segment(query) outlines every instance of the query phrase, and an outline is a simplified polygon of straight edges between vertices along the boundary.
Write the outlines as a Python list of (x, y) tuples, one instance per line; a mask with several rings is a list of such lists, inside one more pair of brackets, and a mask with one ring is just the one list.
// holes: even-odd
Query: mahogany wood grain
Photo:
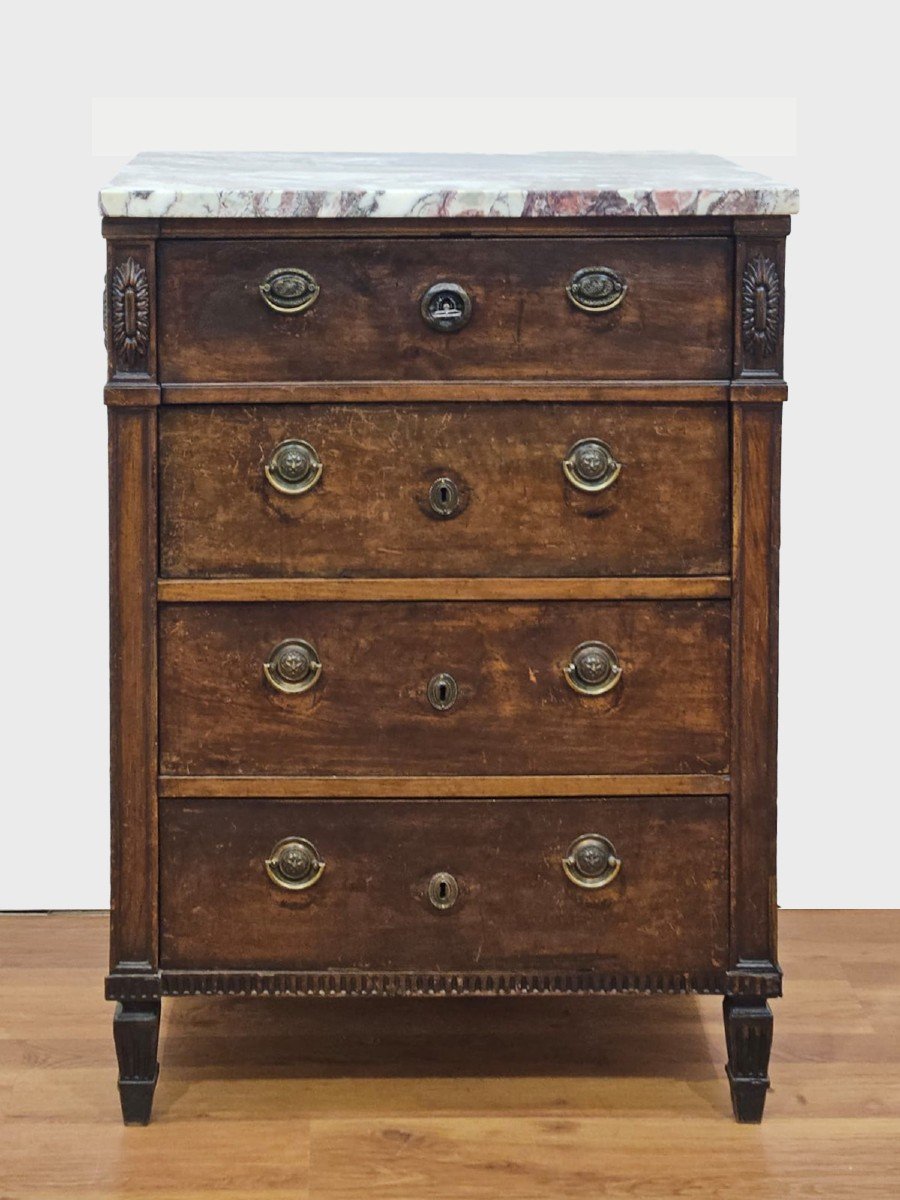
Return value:
[(110, 506), (110, 698), (111, 876), (113, 903), (110, 952), (111, 968), (122, 962), (129, 970), (154, 969), (157, 957), (157, 833), (155, 767), (157, 755), (156, 719), (157, 689), (156, 559), (157, 555), (156, 493), (156, 410), (109, 409), (108, 416)]
[(265, 578), (197, 579), (172, 578), (160, 579), (157, 585), (159, 600), (197, 602), (224, 601), (405, 600), (596, 600), (713, 599), (728, 598), (732, 592), (730, 576), (705, 576), (657, 577), (649, 576), (596, 578), (540, 577), (501, 578), (352, 578), (306, 579)]
[[(727, 855), (727, 798), (718, 797), (663, 799), (645, 797), (614, 800), (431, 801), (318, 803), (313, 801), (167, 800), (161, 807), (161, 961), (164, 968), (341, 969), (418, 972), (593, 969), (639, 972), (664, 968), (688, 972), (723, 966), (728, 950)], [(623, 863), (618, 876), (604, 889), (577, 888), (564, 874), (561, 862), (574, 838), (593, 831), (610, 839)], [(270, 881), (264, 863), (277, 842), (295, 835), (311, 841), (326, 864), (321, 879), (303, 892), (288, 892)], [(430, 902), (426, 891), (434, 872), (451, 872), (460, 887), (454, 907), (439, 912)]]
[(634, 238), (727, 236), (786, 237), (791, 227), (791, 216), (740, 216), (700, 215), (691, 217), (688, 225), (683, 217), (642, 216), (613, 216), (511, 218), (507, 217), (380, 218), (229, 218), (217, 216), (206, 218), (167, 218), (103, 217), (101, 224), (102, 235), (108, 239), (134, 236), (196, 239), (201, 238), (321, 238), (326, 239), (404, 237), (408, 238), (539, 237), (573, 237)]
[[(701, 773), (728, 769), (730, 604), (722, 601), (626, 602), (466, 603), (398, 602), (269, 604), (165, 605), (160, 612), (160, 771), (165, 774), (406, 775), (477, 774)], [(304, 638), (316, 648), (324, 670), (311, 691), (296, 695), (279, 694), (264, 680), (262, 668), (275, 646), (287, 638)], [(562, 671), (576, 645), (594, 639), (608, 643), (618, 654), (623, 672), (619, 685), (603, 696), (581, 696), (568, 685)], [(451, 672), (459, 686), (459, 700), (450, 711), (436, 713), (426, 698), (426, 684), (437, 672)]]
[[(110, 364), (113, 896), (109, 994), (125, 1004), (117, 1027), (126, 1116), (149, 1116), (158, 1000), (162, 993), (428, 994), (430, 984), (396, 975), (279, 975), (271, 968), (297, 950), (295, 897), (268, 919), (272, 885), (258, 872), (263, 841), (287, 813), (308, 818), (331, 849), (322, 885), (331, 916), (314, 927), (317, 966), (414, 955), (470, 973), (470, 993), (640, 990), (724, 992), (737, 1114), (760, 1116), (771, 1027), (765, 1000), (781, 992), (775, 940), (775, 802), (778, 467), (787, 218), (365, 221), (107, 220), (109, 302), (137, 287), (138, 344), (126, 345), (110, 304)], [(541, 1099), (497, 1158), (498, 1126), (471, 1135), (471, 1087), (446, 1119), (447, 1074), (433, 1083), (433, 1107), (413, 1123), (375, 1109), (334, 1108), (342, 1067), (361, 1062), (360, 1044), (344, 1051), (354, 1000), (323, 1008), (343, 1048), (319, 1062), (332, 1090), (317, 1136), (272, 1137), (223, 1183), (230, 1197), (274, 1193), (411, 1197), (446, 1191), (493, 1196), (513, 1160), (517, 1194), (583, 1195), (586, 1181), (633, 1194), (636, 1181), (580, 1161), (593, 1144), (581, 1120), (551, 1128), (542, 1117), (578, 1107), (563, 1085), (502, 1089), (502, 1104)], [(256, 1001), (230, 1023), (225, 1001), (221, 1047), (209, 1048), (188, 1016), (182, 1052), (217, 1065), (195, 1110), (179, 1078), (162, 1099), (162, 1116), (198, 1114), (186, 1176), (170, 1170), (168, 1147), (118, 1178), (96, 1165), (99, 1146), (81, 1095), (68, 1160), (57, 1116), (28, 1150), (49, 1168), (33, 1195), (125, 1195), (131, 1185), (185, 1197), (208, 1193), (207, 1161), (224, 1161), (207, 1115), (223, 1115), (256, 1146), (260, 1127), (221, 1095)], [(615, 1105), (636, 1086), (640, 1110), (657, 1111), (669, 1079), (633, 1084), (660, 1018), (643, 1027), (631, 1001), (619, 1017), (612, 997), (575, 1038), (590, 1105)], [(640, 873), (597, 895), (555, 891), (567, 813), (612, 820)], [(453, 1066), (484, 1086), (497, 1031), (477, 1035), (482, 1005), (448, 1000), (379, 1021), (366, 1004), (365, 1039), (382, 1037), (398, 1069), (422, 1008), (442, 1009), (452, 1030)], [(678, 1081), (676, 1136), (660, 1170), (636, 1176), (640, 1195), (669, 1197), (686, 1115), (723, 1114), (726, 1088), (701, 1066), (685, 1070), (685, 1025), (666, 1023), (665, 1073)], [(303, 512), (259, 492), (259, 466), (273, 439), (303, 427), (328, 451), (324, 481)], [(622, 476), (591, 518), (567, 497), (557, 471), (563, 440), (604, 435), (628, 452)], [(781, 1048), (772, 1102), (804, 1117), (777, 1186), (800, 1181), (806, 1154), (818, 1189), (830, 1145), (808, 1140), (810, 1102), (838, 1114), (845, 1087), (785, 1072)], [(283, 697), (263, 682), (261, 665), (279, 640), (309, 637), (326, 665), (312, 693)], [(438, 850), (465, 874), (456, 943), (404, 870)], [(596, 638), (615, 646), (626, 673), (607, 697), (578, 697), (560, 673), (576, 643)], [(730, 1145), (719, 1170), (692, 1152), (689, 1189), (730, 1196), (736, 1181), (767, 1191), (766, 1157)], [(263, 275), (280, 265), (306, 266), (323, 285), (319, 303), (301, 317), (272, 314), (257, 292)], [(575, 310), (563, 292), (570, 275), (585, 264), (613, 266), (630, 284), (623, 305), (599, 318)], [(420, 294), (440, 277), (459, 280), (475, 298), (473, 321), (456, 336), (430, 332), (417, 311)], [(463, 475), (466, 507), (441, 527), (412, 505), (430, 467)], [(806, 962), (819, 1009), (825, 985), (846, 1029), (859, 1013), (829, 939)], [(554, 1046), (537, 998), (504, 1009), (514, 1061), (528, 1065), (528, 1045)], [(249, 1113), (317, 1104), (308, 1079), (254, 1092)], [(590, 968), (560, 988), (547, 974), (521, 975), (560, 948)], [(439, 715), (425, 701), (426, 681), (441, 669), (460, 680), (458, 705)], [(0, 1145), (2, 1187), (28, 1191), (26, 1159)], [(621, 1039), (630, 1078), (597, 1090)], [(264, 1052), (282, 1068), (297, 1028), (271, 1035)], [(20, 1081), (4, 1089), (5, 1052), (0, 1052), (0, 1084), (21, 1135)], [(853, 1160), (867, 1199), (879, 1193), (865, 1153)], [(158, 807), (164, 823), (163, 914), (158, 913)], [(867, 1019), (869, 1033), (894, 1019), (883, 999)], [(887, 1103), (881, 1087), (853, 1093), (862, 1106)], [(158, 934), (182, 966), (159, 970)], [(302, 1062), (322, 1046), (315, 1027), (307, 1027)], [(507, 964), (501, 976), (484, 975), (485, 951)], [(451, 996), (455, 976), (436, 973), (434, 991)], [(715, 1074), (721, 1077), (721, 1026), (715, 1011)], [(414, 1061), (430, 1060), (434, 1040), (423, 1035)], [(807, 1068), (822, 1050), (803, 1045), (797, 1060)], [(83, 941), (58, 953), (88, 963)], [(93, 1172), (77, 1191), (79, 1153)], [(564, 1007), (558, 1027), (574, 1027), (575, 1009)], [(850, 1139), (830, 1183), (854, 1156)], [(717, 1119), (711, 1146), (731, 1137)], [(865, 977), (870, 946), (853, 965)]]
[[(432, 402), (447, 403), (548, 402), (632, 404), (722, 404), (728, 402), (732, 387), (728, 381), (668, 380), (617, 381), (589, 380), (462, 380), (444, 381), (435, 379), (415, 381), (391, 380), (361, 380), (227, 383), (189, 383), (169, 384), (161, 388), (162, 403), (169, 405), (278, 403), (385, 403), (398, 404)], [(771, 383), (766, 386), (774, 394), (777, 386)]]
[(776, 831), (778, 661), (778, 589), (781, 410), (777, 405), (743, 405), (733, 413), (735, 596), (733, 606), (732, 651), (732, 703), (734, 779), (731, 862), (732, 928), (732, 957), (735, 964), (743, 960), (777, 962)]
[[(176, 576), (502, 576), (715, 575), (730, 571), (729, 421), (726, 407), (521, 405), (338, 405), (175, 409), (159, 414), (161, 574)], [(263, 469), (276, 446), (291, 438), (311, 443), (324, 466), (321, 480), (307, 493), (286, 496), (270, 484)], [(599, 438), (610, 446), (622, 469), (612, 485), (596, 494), (579, 490), (567, 480), (561, 467), (572, 445), (584, 438)], [(429, 504), (429, 487), (445, 476), (459, 489), (459, 511), (450, 518), (437, 517)]]
[(109, 407), (144, 408), (157, 407), (161, 402), (161, 390), (157, 384), (126, 383), (108, 383), (104, 389), (104, 403)]
[[(269, 380), (532, 378), (723, 379), (730, 374), (732, 353), (731, 306), (732, 247), (727, 238), (670, 239), (531, 239), (525, 243), (495, 239), (296, 240), (161, 240), (158, 253), (161, 292), (159, 345), (162, 382), (264, 381)], [(608, 313), (586, 313), (571, 304), (564, 289), (579, 268), (600, 265), (612, 268), (625, 278), (629, 289), (621, 305)], [(290, 265), (309, 271), (322, 288), (316, 304), (305, 312), (288, 315), (271, 311), (260, 297), (259, 285), (271, 271)], [(447, 335), (428, 328), (418, 311), (421, 297), (432, 284), (448, 280), (462, 284), (473, 299), (473, 319), (464, 329)]]
[[(692, 218), (688, 230), (682, 217), (628, 217), (610, 216), (571, 217), (485, 218), (456, 216), (449, 218), (258, 218), (175, 218), (149, 222), (156, 235), (168, 238), (319, 238), (324, 239), (401, 237), (430, 239), (479, 238), (514, 238), (519, 239), (580, 236), (587, 238), (656, 238), (661, 236), (728, 237), (738, 229), (762, 236), (783, 236), (790, 224), (790, 217), (738, 218), (723, 216), (700, 216)], [(107, 217), (102, 224), (114, 232), (130, 221)]]
[[(727, 794), (730, 789), (730, 777), (726, 775), (630, 775), (505, 776), (501, 775), (440, 776), (439, 787), (441, 796), (501, 798), (527, 795), (541, 797), (592, 795), (612, 796), (649, 795), (670, 796)], [(426, 794), (434, 784), (433, 778), (426, 776), (391, 777), (377, 776), (346, 778), (331, 776), (294, 777), (286, 776), (177, 776), (161, 775), (158, 780), (159, 795), (164, 797), (295, 798), (365, 798), (416, 798)]]

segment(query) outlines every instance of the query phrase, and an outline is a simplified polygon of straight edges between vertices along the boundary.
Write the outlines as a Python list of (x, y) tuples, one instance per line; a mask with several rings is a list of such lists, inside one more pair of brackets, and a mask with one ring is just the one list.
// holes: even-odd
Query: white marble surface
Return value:
[(524, 155), (315, 154), (206, 152), (138, 154), (100, 193), (101, 213), (113, 217), (162, 218), (348, 218), (661, 216), (793, 214), (798, 211), (798, 190), (714, 156), (691, 154), (629, 154), (555, 153)]

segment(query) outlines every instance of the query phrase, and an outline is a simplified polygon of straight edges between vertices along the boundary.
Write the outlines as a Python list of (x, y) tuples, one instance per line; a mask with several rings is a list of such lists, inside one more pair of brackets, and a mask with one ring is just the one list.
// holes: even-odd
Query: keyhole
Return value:
[(454, 678), (446, 673), (437, 674), (429, 681), (426, 691), (427, 697), (432, 707), (438, 711), (445, 711), (453, 707), (458, 697), (458, 686)]
[(459, 885), (452, 874), (443, 871), (435, 874), (429, 882), (427, 890), (428, 898), (434, 908), (440, 910), (446, 910), (453, 907), (459, 896)]
[(429, 490), (429, 500), (432, 511), (440, 517), (450, 517), (456, 514), (459, 506), (460, 498), (459, 490), (455, 482), (447, 476), (443, 476), (434, 481)]

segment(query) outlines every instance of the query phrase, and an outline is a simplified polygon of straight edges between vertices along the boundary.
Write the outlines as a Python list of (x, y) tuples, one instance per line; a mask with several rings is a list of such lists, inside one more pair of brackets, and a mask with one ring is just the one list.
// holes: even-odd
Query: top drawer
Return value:
[[(158, 255), (160, 376), (163, 382), (490, 379), (723, 379), (731, 374), (730, 245), (728, 238), (528, 238), (303, 239), (193, 240), (160, 242)], [(267, 303), (260, 286), (280, 270), (304, 272), (274, 285), (268, 297), (282, 309), (313, 299), (306, 308), (278, 312)], [(433, 294), (436, 328), (423, 316), (423, 298), (437, 284), (457, 285)]]

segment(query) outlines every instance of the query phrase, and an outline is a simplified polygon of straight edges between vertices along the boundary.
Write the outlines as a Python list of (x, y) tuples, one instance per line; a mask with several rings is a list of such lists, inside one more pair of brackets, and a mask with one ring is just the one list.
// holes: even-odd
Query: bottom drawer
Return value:
[(163, 968), (400, 971), (542, 970), (550, 967), (634, 972), (715, 970), (726, 966), (728, 939), (728, 797), (701, 797), (552, 800), (161, 800), (160, 807), (161, 964)]

